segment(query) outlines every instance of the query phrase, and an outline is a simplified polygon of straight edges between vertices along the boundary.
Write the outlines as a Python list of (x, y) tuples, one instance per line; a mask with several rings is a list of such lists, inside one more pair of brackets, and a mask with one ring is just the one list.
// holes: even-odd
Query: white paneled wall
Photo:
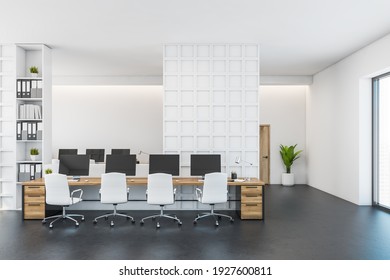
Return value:
[[(177, 45), (172, 44), (164, 46), (164, 109), (163, 148), (165, 153), (179, 153), (181, 162), (181, 176), (190, 176), (190, 155), (196, 153), (212, 153), (221, 154), (222, 172), (236, 171), (239, 176), (247, 176), (258, 177), (259, 137), (259, 103), (258, 98), (259, 76), (259, 46), (254, 44), (216, 44), (212, 45), (194, 44)], [(239, 156), (242, 160), (241, 164), (236, 164), (234, 159)], [(252, 167), (247, 162), (253, 163)]]

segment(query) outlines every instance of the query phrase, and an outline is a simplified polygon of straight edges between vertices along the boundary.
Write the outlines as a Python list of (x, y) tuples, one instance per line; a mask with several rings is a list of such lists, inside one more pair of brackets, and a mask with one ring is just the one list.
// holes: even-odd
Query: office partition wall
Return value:
[[(163, 148), (165, 153), (179, 153), (181, 158), (181, 176), (190, 176), (190, 155), (196, 153), (213, 153), (221, 155), (222, 171), (229, 173), (234, 170), (242, 177), (250, 176), (258, 177), (259, 155), (259, 105), (258, 98), (259, 76), (259, 46), (254, 44), (172, 44), (164, 46), (164, 113)], [(234, 161), (238, 156), (243, 160), (238, 164)]]

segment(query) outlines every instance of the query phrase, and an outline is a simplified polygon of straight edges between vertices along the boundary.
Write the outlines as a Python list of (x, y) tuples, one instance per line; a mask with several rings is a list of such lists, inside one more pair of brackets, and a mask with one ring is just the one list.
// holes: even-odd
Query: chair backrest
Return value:
[(203, 193), (201, 201), (203, 203), (207, 203), (211, 204), (218, 203), (223, 203), (227, 201), (227, 174), (225, 173), (215, 172), (216, 173), (211, 173), (205, 174), (204, 184), (203, 189)]
[(111, 172), (113, 173), (108, 173), (102, 174), (101, 179), (101, 203), (110, 203), (114, 204), (119, 203), (127, 203), (127, 190), (126, 175), (123, 173)]
[(70, 192), (68, 183), (67, 178), (67, 176), (62, 174), (47, 174), (45, 177), (46, 200), (47, 205), (48, 204), (55, 205), (69, 205), (70, 203)]
[(160, 173), (148, 174), (147, 193), (147, 203), (150, 204), (165, 205), (174, 203), (173, 183), (171, 174)]

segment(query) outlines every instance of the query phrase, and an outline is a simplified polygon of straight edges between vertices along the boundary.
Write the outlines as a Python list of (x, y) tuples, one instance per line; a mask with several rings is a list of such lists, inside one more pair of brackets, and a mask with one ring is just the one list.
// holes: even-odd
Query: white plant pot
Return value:
[(292, 173), (282, 173), (282, 185), (285, 186), (293, 186), (294, 184), (294, 174)]
[(36, 161), (37, 159), (37, 155), (30, 155), (30, 157), (32, 161)]
[(38, 73), (30, 73), (31, 77), (36, 78), (38, 77)]

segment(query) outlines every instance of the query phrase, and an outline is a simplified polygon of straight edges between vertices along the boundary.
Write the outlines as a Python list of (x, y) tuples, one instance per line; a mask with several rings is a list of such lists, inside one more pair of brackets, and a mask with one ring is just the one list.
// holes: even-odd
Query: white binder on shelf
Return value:
[(32, 124), (33, 123), (29, 122), (27, 124), (27, 140), (33, 140), (32, 135)]
[(31, 136), (32, 140), (37, 140), (37, 123), (35, 122), (36, 123), (32, 123), (32, 134)]
[(17, 140), (22, 140), (22, 124), (23, 123), (19, 122), (17, 124)]

